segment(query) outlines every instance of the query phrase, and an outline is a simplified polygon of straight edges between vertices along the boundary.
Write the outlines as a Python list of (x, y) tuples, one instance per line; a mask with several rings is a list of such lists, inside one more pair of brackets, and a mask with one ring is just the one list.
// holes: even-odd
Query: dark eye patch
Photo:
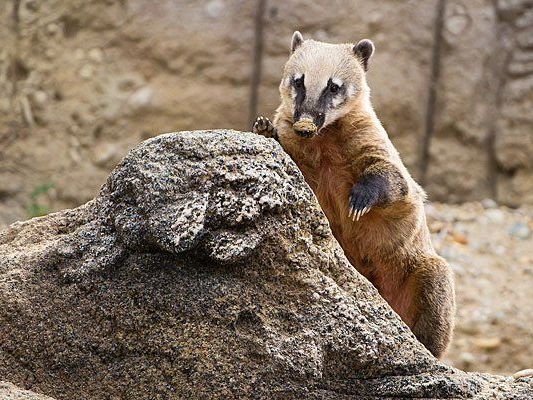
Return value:
[(326, 88), (326, 91), (330, 91), (329, 92), (334, 95), (340, 92), (343, 87), (344, 89), (344, 85), (339, 86), (339, 85), (334, 83), (332, 80), (332, 78), (331, 77), (328, 81)]
[(306, 91), (305, 87), (304, 82), (305, 75), (302, 75), (300, 78), (296, 79), (293, 76), (291, 79), (291, 84), (295, 89), (296, 93), (296, 97), (295, 101), (296, 105), (296, 108), (299, 109), (304, 101), (306, 96)]
[(297, 79), (293, 77), (291, 80), (291, 84), (297, 89), (305, 87), (304, 86), (304, 79), (305, 75), (302, 75), (301, 77)]
[(330, 93), (335, 94), (339, 92), (340, 88), (340, 86), (334, 83), (332, 83), (329, 85), (329, 89)]
[[(318, 102), (319, 102), (320, 106), (324, 108), (328, 108), (332, 107), (333, 99), (339, 96), (345, 96), (346, 92), (346, 85), (340, 85), (334, 84), (331, 78), (330, 78), (327, 83), (326, 87), (323, 89)], [(336, 106), (338, 107), (345, 103), (346, 99), (342, 97), (342, 101)]]

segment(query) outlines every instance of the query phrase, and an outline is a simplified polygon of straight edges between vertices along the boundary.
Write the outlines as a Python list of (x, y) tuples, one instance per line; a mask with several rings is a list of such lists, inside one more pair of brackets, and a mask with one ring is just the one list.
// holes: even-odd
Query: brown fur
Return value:
[[(360, 91), (343, 105), (342, 115), (322, 129), (319, 135), (309, 138), (299, 137), (293, 130), (293, 113), (289, 88), (282, 82), (280, 88), (282, 103), (277, 110), (274, 123), (280, 143), (298, 166), (315, 194), (330, 224), (332, 231), (352, 265), (373, 283), (385, 299), (413, 331), (416, 336), (435, 356), (440, 357), (446, 349), (451, 337), (455, 305), (452, 273), (444, 260), (436, 254), (432, 246), (424, 212), (425, 193), (409, 174), (370, 105), (369, 94), (363, 68), (358, 66), (351, 73), (355, 75)], [(348, 217), (350, 189), (365, 175), (370, 173), (385, 177), (389, 184), (386, 199), (373, 207), (356, 222)], [(308, 55), (296, 54), (301, 58)]]

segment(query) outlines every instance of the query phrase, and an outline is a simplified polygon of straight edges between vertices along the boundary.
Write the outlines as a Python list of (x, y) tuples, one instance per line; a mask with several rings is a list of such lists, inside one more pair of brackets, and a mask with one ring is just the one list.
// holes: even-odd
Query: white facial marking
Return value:
[(347, 88), (347, 97), (352, 97), (355, 93), (355, 86), (353, 85), (349, 85)]
[(302, 73), (297, 73), (294, 75), (294, 79), (296, 80), (300, 79), (303, 75)]
[(340, 87), (343, 85), (343, 81), (339, 78), (334, 77), (333, 79), (332, 77), (332, 83), (333, 83)]

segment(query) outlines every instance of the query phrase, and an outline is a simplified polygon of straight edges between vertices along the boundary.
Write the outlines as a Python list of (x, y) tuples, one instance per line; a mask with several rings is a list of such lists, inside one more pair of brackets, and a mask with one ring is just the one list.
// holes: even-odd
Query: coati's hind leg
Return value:
[(437, 358), (441, 357), (446, 350), (451, 339), (454, 324), (455, 304), (455, 293), (452, 273), (444, 259), (437, 256), (423, 256), (418, 259), (414, 270), (407, 280), (406, 285), (410, 288), (411, 296), (410, 306), (407, 311), (407, 319), (412, 331), (420, 342)]
[(277, 131), (272, 122), (267, 118), (260, 115), (256, 120), (253, 125), (253, 133), (259, 134), (266, 137), (271, 138), (278, 140), (278, 136)]

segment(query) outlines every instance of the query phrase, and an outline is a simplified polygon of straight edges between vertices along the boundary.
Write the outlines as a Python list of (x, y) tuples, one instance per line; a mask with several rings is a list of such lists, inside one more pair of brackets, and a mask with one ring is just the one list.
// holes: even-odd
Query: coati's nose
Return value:
[(325, 113), (319, 112), (314, 119), (315, 126), (316, 125), (319, 129), (324, 124), (325, 120)]

